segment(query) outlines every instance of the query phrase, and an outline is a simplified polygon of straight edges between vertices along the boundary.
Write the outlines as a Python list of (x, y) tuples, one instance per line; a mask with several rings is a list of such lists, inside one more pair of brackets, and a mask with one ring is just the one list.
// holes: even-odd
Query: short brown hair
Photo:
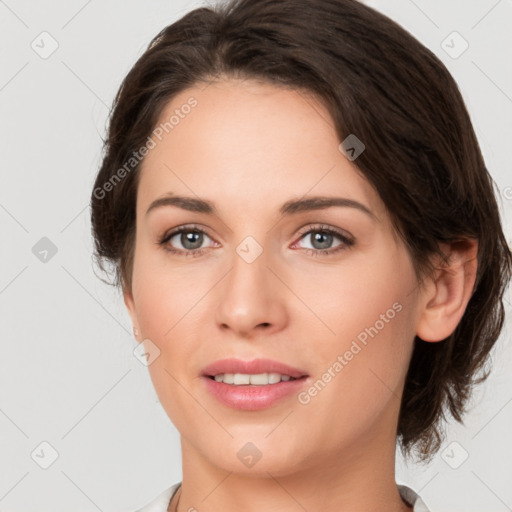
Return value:
[(401, 404), (397, 438), (406, 455), (415, 447), (420, 460), (427, 460), (439, 449), (442, 439), (442, 420), (447, 410), (459, 423), (474, 384), (487, 378), (488, 370), (479, 376), (502, 329), (504, 318), (503, 296), (511, 274), (511, 255), (502, 228), (491, 176), (486, 167), (467, 110), (456, 83), (441, 61), (403, 28), (379, 12), (354, 0), (233, 0), (215, 7), (195, 9), (158, 33), (124, 79), (114, 100), (102, 161), (91, 198), (91, 217), (96, 259), (101, 269), (105, 260), (114, 265), (117, 286), (131, 290), (135, 229), (136, 199), (140, 162), (105, 192), (105, 186), (151, 134), (164, 107), (176, 94), (198, 83), (225, 77), (255, 79), (311, 93), (325, 104), (332, 116), (340, 142), (353, 133), (367, 146), (355, 162), (360, 173), (371, 183), (385, 204), (396, 230), (411, 253), (419, 280), (432, 270), (432, 255), (440, 254), (439, 243), (473, 238), (478, 240), (478, 271), (472, 295), (459, 325), (449, 337), (438, 343), (427, 343), (416, 337)]

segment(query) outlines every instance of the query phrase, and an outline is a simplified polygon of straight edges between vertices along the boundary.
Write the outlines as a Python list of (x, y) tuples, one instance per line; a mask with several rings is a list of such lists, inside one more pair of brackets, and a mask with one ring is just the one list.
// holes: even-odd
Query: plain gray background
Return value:
[[(0, 511), (5, 512), (30, 511), (133, 511), (150, 501), (163, 490), (181, 479), (179, 435), (157, 400), (147, 369), (131, 354), (136, 345), (121, 295), (98, 280), (93, 266), (88, 202), (99, 162), (109, 107), (124, 76), (157, 32), (203, 2), (180, 1), (40, 1), (0, 0), (0, 39), (1, 163), (0, 214), (2, 233), (0, 276), (0, 298), (2, 311), (0, 373)], [(508, 0), (457, 1), (375, 0), (366, 2), (400, 23), (442, 59), (457, 81), (471, 115), (488, 168), (498, 185), (506, 233), (509, 240), (512, 196), (511, 152), (512, 130), (512, 2)], [(511, 352), (508, 323), (493, 354), (494, 370), (488, 382), (475, 393), (465, 426), (448, 425), (446, 444), (429, 466), (405, 466), (399, 459), (397, 480), (416, 489), (433, 512), (501, 512), (512, 510), (512, 435)]]

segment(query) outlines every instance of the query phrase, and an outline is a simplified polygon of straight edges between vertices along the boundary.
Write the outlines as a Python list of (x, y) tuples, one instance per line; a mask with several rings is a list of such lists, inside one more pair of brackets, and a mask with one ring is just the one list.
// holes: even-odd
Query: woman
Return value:
[(92, 224), (98, 262), (111, 261), (159, 399), (181, 436), (183, 478), (146, 506), (143, 511), (226, 510), (427, 511), (426, 505), (412, 489), (395, 483), (395, 444), (406, 454), (427, 462), (440, 448), (443, 413), (448, 411), (461, 422), (467, 399), (504, 324), (503, 294), (510, 277), (511, 256), (502, 230), (491, 178), (485, 166), (466, 108), (453, 78), (435, 56), (393, 21), (354, 0), (234, 0), (218, 7), (196, 9), (159, 33), (125, 78), (114, 102), (103, 159), (92, 193)]

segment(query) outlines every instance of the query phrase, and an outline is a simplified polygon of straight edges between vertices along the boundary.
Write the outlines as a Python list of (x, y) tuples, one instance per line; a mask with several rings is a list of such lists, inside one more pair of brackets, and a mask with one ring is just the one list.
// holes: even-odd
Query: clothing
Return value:
[[(182, 482), (178, 482), (165, 490), (149, 503), (142, 508), (134, 512), (167, 512), (170, 501), (178, 489)], [(412, 512), (429, 512), (429, 510), (417, 493), (407, 486), (399, 484), (396, 485), (403, 500), (408, 504), (414, 507)]]

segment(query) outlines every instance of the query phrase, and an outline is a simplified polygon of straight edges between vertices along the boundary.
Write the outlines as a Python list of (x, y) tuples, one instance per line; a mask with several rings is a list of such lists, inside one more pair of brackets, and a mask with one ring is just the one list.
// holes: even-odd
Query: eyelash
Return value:
[[(308, 255), (315, 257), (322, 255), (328, 256), (351, 247), (356, 242), (341, 232), (335, 229), (325, 225), (320, 225), (313, 227), (309, 226), (299, 232), (300, 240), (308, 234), (318, 232), (335, 236), (341, 240), (342, 244), (330, 249), (312, 249), (308, 248), (304, 249)], [(169, 240), (177, 234), (184, 232), (188, 232), (201, 233), (209, 236), (207, 232), (195, 225), (189, 225), (180, 227), (170, 232), (165, 234), (156, 242), (167, 251), (173, 254), (183, 255), (186, 257), (199, 257), (209, 248), (203, 248), (192, 250), (181, 250), (173, 248), (168, 244)]]
[(300, 240), (308, 234), (317, 232), (332, 235), (339, 238), (342, 243), (334, 248), (328, 249), (313, 249), (307, 248), (303, 250), (310, 256), (317, 257), (321, 255), (329, 256), (344, 250), (354, 245), (355, 241), (342, 233), (341, 231), (322, 224), (314, 227), (309, 226), (299, 231)]

